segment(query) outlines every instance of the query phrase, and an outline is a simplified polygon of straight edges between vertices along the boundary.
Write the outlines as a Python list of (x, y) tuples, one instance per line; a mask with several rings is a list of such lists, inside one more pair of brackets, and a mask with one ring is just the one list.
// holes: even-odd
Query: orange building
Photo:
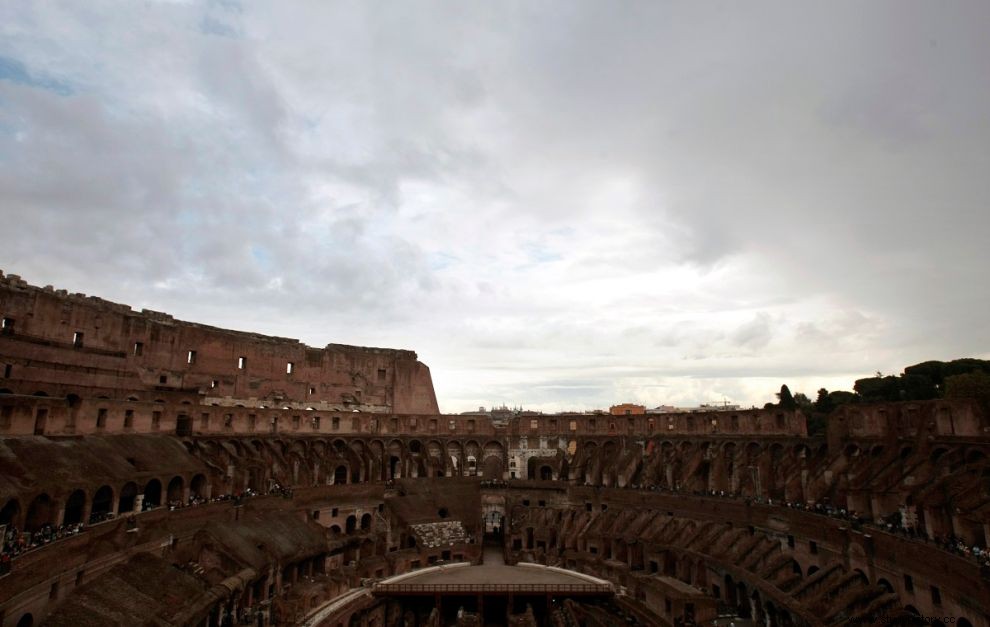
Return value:
[(609, 411), (611, 415), (641, 415), (646, 413), (645, 406), (627, 403), (612, 406)]

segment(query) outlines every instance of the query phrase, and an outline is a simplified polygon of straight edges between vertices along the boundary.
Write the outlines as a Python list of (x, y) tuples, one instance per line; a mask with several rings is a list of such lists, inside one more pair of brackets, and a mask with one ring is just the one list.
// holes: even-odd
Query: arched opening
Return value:
[(813, 565), (808, 568), (807, 574), (809, 577), (820, 570), (818, 566)]
[(128, 482), (121, 490), (120, 495), (120, 499), (118, 503), (118, 514), (130, 512), (134, 510), (136, 498), (138, 493), (137, 485), (133, 482)]
[(401, 461), (399, 457), (395, 456), (391, 456), (389, 462), (389, 472), (388, 479), (395, 479), (400, 477), (400, 465)]
[(493, 455), (485, 458), (484, 463), (483, 474), (485, 479), (493, 480), (494, 479), (502, 479), (503, 475), (502, 466), (502, 460), (498, 457)]
[(69, 525), (81, 523), (86, 502), (86, 493), (82, 490), (77, 488), (69, 497), (66, 502), (63, 521), (64, 524)]
[(539, 474), (539, 479), (546, 481), (552, 480), (553, 476), (552, 468), (548, 465), (544, 465), (540, 467)]
[(355, 531), (357, 523), (357, 519), (353, 514), (347, 517), (345, 525), (345, 530), (347, 534), (351, 534)]
[(94, 523), (104, 520), (112, 513), (113, 505), (113, 490), (108, 484), (100, 487), (94, 495), (89, 522)]
[(21, 510), (19, 502), (16, 498), (9, 500), (0, 511), (0, 526), (4, 525), (11, 526), (16, 522)]
[(737, 600), (738, 598), (737, 609), (738, 615), (742, 618), (751, 618), (751, 607), (749, 601), (747, 586), (742, 582), (737, 582)]
[(335, 469), (334, 473), (334, 477), (333, 484), (347, 484), (347, 479), (348, 471), (346, 466), (340, 465)]
[(183, 500), (183, 495), (184, 481), (181, 476), (176, 476), (172, 478), (167, 487), (167, 500), (170, 505), (177, 504), (181, 505)]
[(882, 578), (877, 581), (877, 585), (884, 589), (889, 594), (894, 592), (893, 587), (889, 581), (883, 578)]
[(192, 420), (188, 415), (180, 414), (176, 420), (176, 427), (175, 432), (177, 436), (181, 437), (192, 436)]
[(193, 478), (190, 485), (190, 496), (200, 499), (206, 498), (207, 481), (205, 475), (201, 474), (196, 474)]
[(158, 479), (153, 479), (148, 482), (144, 488), (143, 510), (147, 510), (161, 505), (162, 488), (161, 483)]
[(34, 498), (29, 506), (25, 523), (25, 530), (31, 532), (36, 531), (46, 524), (50, 524), (54, 522), (53, 518), (55, 513), (52, 500), (47, 494), (43, 493)]
[(34, 623), (33, 616), (31, 613), (25, 613), (19, 620), (16, 625), (16, 627), (33, 627)]
[(329, 530), (331, 537), (336, 537), (340, 535), (341, 533), (341, 529), (338, 525), (334, 524), (329, 527)]
[(372, 521), (372, 517), (370, 513), (366, 513), (362, 515), (360, 523), (360, 527), (362, 531), (368, 531), (371, 529)]

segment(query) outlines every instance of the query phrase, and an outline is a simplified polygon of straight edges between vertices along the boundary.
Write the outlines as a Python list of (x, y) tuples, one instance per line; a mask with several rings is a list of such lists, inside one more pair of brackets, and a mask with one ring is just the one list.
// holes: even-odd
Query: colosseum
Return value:
[(768, 627), (933, 623), (990, 627), (990, 572), (985, 551), (990, 534), (989, 425), (980, 405), (959, 400), (847, 405), (830, 414), (825, 434), (809, 436), (804, 414), (773, 409), (703, 413), (518, 415), (496, 422), (486, 415), (441, 415), (428, 368), (412, 351), (330, 344), (316, 349), (291, 339), (220, 329), (61, 290), (31, 286), (17, 275), (0, 275), (0, 525), (4, 542), (0, 589), (0, 626), (13, 627), (299, 625), (308, 627), (458, 625), (764, 625)]

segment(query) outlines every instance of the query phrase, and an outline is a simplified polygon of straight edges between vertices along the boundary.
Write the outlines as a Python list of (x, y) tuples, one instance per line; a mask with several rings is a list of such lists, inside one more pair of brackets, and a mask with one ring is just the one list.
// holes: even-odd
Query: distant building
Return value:
[(646, 413), (646, 409), (645, 406), (627, 403), (611, 406), (608, 412), (612, 415), (641, 415)]

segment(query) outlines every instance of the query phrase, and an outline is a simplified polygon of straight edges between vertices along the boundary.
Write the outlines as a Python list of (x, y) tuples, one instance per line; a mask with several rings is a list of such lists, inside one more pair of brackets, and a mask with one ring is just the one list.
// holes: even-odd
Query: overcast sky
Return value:
[(47, 2), (0, 0), (0, 268), (28, 280), (166, 312), (186, 320), (292, 337), (320, 347), (330, 342), (414, 349), (431, 368), (442, 411), (455, 412), (501, 403), (545, 410), (597, 408), (620, 402), (685, 405), (723, 400), (762, 406), (784, 382), (813, 397), (817, 388), (850, 389), (854, 379), (929, 359), (990, 356), (990, 2), (970, 2), (481, 2)]

